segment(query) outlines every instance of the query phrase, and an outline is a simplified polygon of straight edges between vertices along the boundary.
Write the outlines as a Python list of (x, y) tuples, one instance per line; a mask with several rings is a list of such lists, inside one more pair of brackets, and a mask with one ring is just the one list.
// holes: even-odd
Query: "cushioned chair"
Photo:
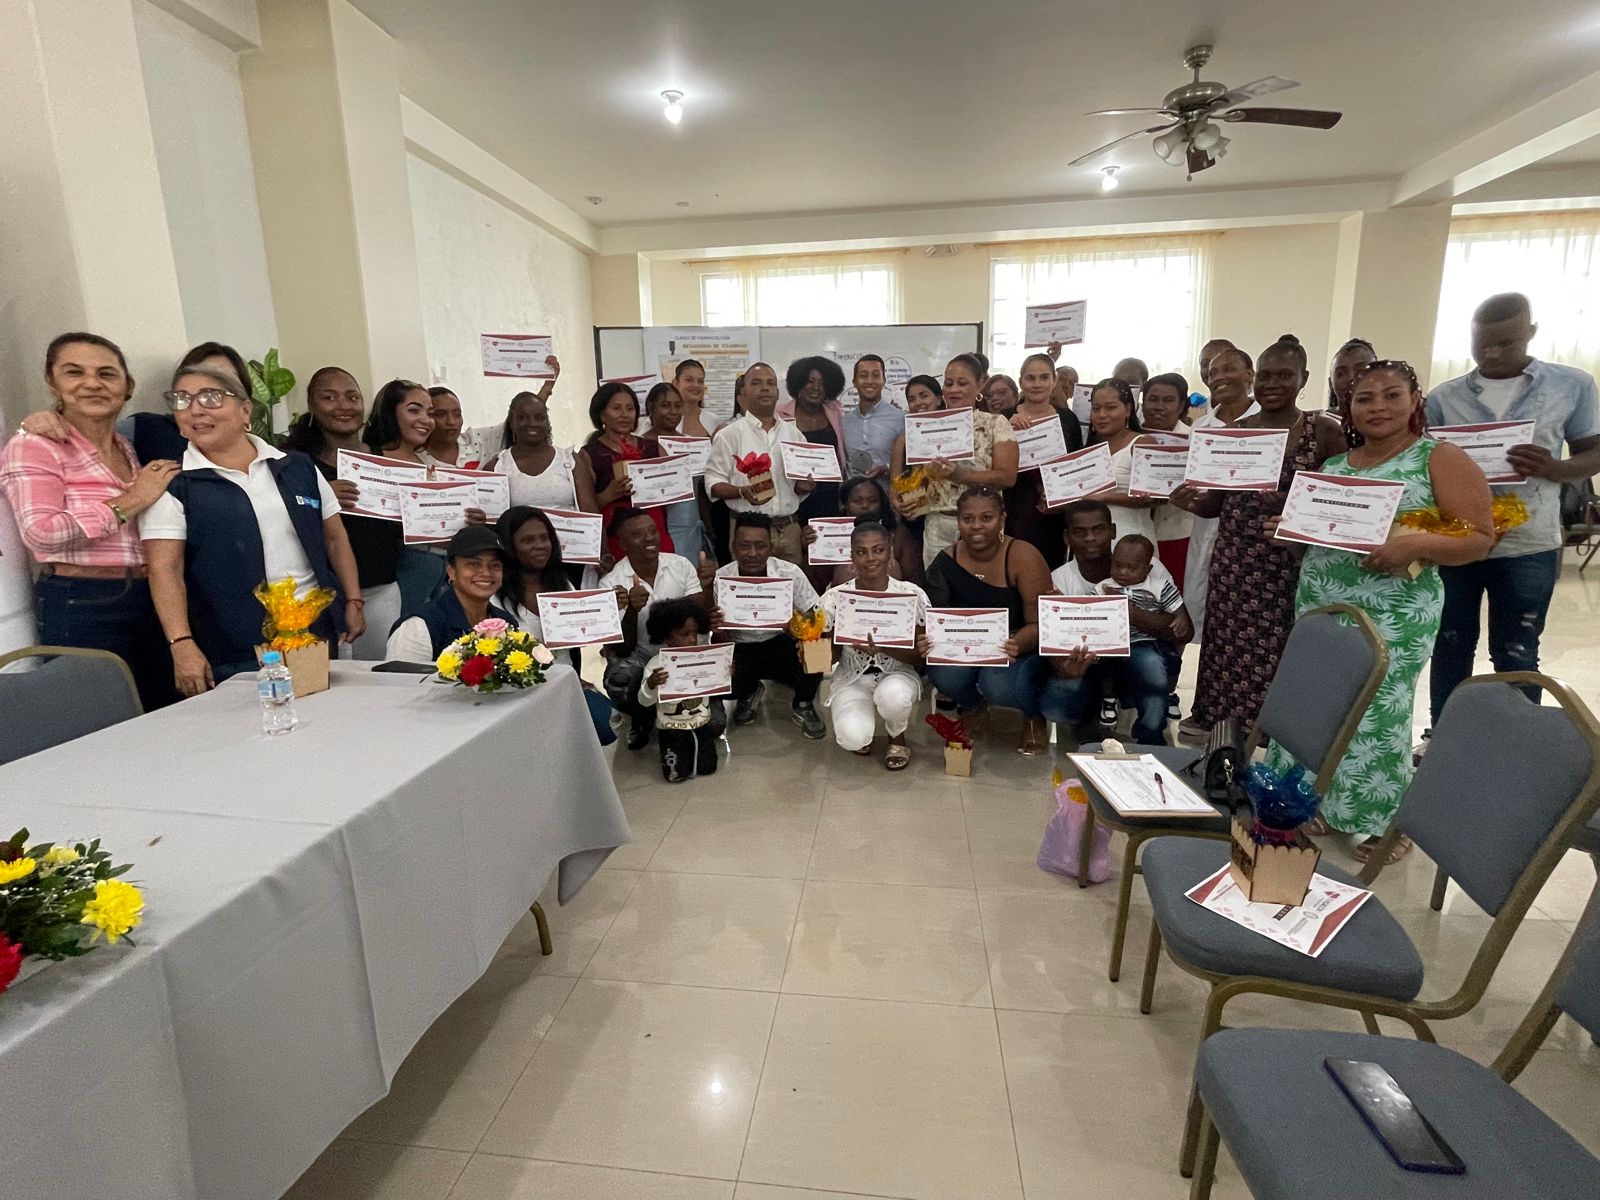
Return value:
[[(1427, 1021), (1458, 1017), (1478, 1004), (1520, 921), (1577, 832), (1600, 809), (1600, 724), (1571, 690), (1555, 680), (1531, 672), (1472, 678), (1453, 692), (1435, 729), (1434, 738), (1392, 822), (1358, 880), (1327, 866), (1320, 871), (1343, 882), (1371, 883), (1403, 834), (1457, 878), (1465, 893), (1493, 919), (1457, 991), (1442, 999), (1418, 1000), (1424, 979), (1422, 962), (1404, 929), (1376, 896), (1367, 901), (1316, 959), (1252, 933), (1186, 898), (1185, 892), (1229, 861), (1226, 848), (1185, 838), (1160, 838), (1144, 851), (1144, 875), (1154, 915), (1141, 997), (1141, 1012), (1149, 1012), (1162, 945), (1181, 968), (1211, 983), (1201, 1030), (1201, 1043), (1221, 1028), (1224, 1006), (1238, 994), (1263, 993), (1358, 1011), (1370, 1033), (1378, 1033), (1377, 1015), (1405, 1020), (1423, 1040), (1434, 1040)], [(1200, 1116), (1198, 1095), (1192, 1098), (1181, 1158), (1184, 1175), (1192, 1169)], [(1559, 704), (1542, 708), (1514, 686), (1532, 683), (1544, 688)]]
[(27, 659), (41, 659), (32, 669), (0, 673), (0, 712), (27, 714), (27, 719), (10, 719), (0, 722), (0, 765), (98, 731), (143, 713), (132, 674), (122, 659), (108, 651), (56, 646), (32, 646), (0, 656), (0, 669)]
[[(1511, 1085), (1562, 1011), (1600, 1038), (1600, 900), (1592, 897), (1586, 917), (1541, 996), (1492, 1069), (1436, 1044), (1368, 1035), (1275, 1029), (1225, 1030), (1204, 1041), (1196, 1062), (1196, 1088), (1203, 1104), (1201, 1142), (1190, 1200), (1208, 1200), (1220, 1140), (1224, 1141), (1257, 1200), (1504, 1200), (1508, 1197), (1539, 1197), (1543, 1200), (1591, 1200), (1600, 1195), (1600, 1162)], [(1380, 1063), (1467, 1166), (1463, 1175), (1442, 1177), (1400, 1169), (1322, 1065), (1328, 1057)]]
[[(1600, 815), (1598, 815), (1578, 832), (1574, 839), (1571, 849), (1589, 854), (1594, 859), (1597, 871), (1600, 871)], [(1442, 911), (1449, 880), (1448, 872), (1442, 867), (1437, 867), (1430, 902), (1431, 908), (1435, 911)]]
[[(1317, 790), (1325, 791), (1386, 671), (1388, 658), (1386, 646), (1367, 614), (1349, 605), (1337, 604), (1306, 611), (1294, 625), (1245, 750), (1247, 760), (1268, 738), (1275, 741), (1315, 773)], [(1138, 853), (1145, 840), (1164, 834), (1224, 842), (1230, 837), (1231, 817), (1219, 807), (1214, 818), (1125, 817), (1089, 786), (1089, 830), (1096, 822), (1126, 835), (1109, 969), (1110, 981), (1119, 979)], [(1188, 747), (1137, 747), (1139, 752), (1151, 751), (1168, 767), (1180, 773), (1199, 760), (1200, 752)], [(1078, 886), (1087, 886), (1091, 840), (1086, 829)], [(1081, 748), (1090, 753), (1100, 750), (1098, 743)]]

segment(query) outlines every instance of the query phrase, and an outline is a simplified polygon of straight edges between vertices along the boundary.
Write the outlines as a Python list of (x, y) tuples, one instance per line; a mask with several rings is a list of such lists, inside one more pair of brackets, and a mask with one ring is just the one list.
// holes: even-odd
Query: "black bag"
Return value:
[(1245, 766), (1244, 739), (1239, 722), (1235, 717), (1218, 721), (1210, 732), (1205, 753), (1191, 769), (1199, 781), (1201, 794), (1210, 802), (1235, 815), (1247, 799), (1242, 784)]

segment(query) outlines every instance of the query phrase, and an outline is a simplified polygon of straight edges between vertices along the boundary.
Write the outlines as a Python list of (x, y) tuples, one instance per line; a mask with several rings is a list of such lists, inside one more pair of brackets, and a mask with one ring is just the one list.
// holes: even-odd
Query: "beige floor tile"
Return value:
[(1570, 852), (1565, 855), (1541, 890), (1535, 906), (1548, 917), (1574, 924), (1580, 919), (1595, 893), (1597, 878), (1597, 864), (1592, 856), (1576, 852)]
[(740, 1176), (745, 1181), (926, 1200), (973, 1200), (1021, 1197), (1017, 1165), (993, 1013), (982, 1009), (786, 995), (781, 998)]
[(340, 1140), (334, 1142), (285, 1195), (284, 1200), (446, 1200), (467, 1163), (469, 1155), (437, 1149), (371, 1144)]
[(546, 957), (539, 953), (536, 923), (531, 915), (523, 916), (497, 954), (497, 959), (515, 957), (525, 963), (527, 971), (546, 975), (579, 976), (641, 877), (639, 871), (603, 870), (593, 876), (577, 897), (563, 907), (556, 902), (554, 878), (540, 898), (551, 930), (552, 954)]
[(480, 1154), (472, 1158), (448, 1200), (730, 1200), (735, 1185), (729, 1181)]
[(888, 1198), (874, 1198), (862, 1193), (827, 1192), (749, 1183), (740, 1183), (736, 1188), (734, 1200), (888, 1200)]
[(574, 979), (547, 975), (528, 975), (525, 958), (509, 957), (495, 961), (483, 978), (438, 1019), (403, 1063), (393, 1082), (390, 1093), (359, 1118), (346, 1132), (348, 1138), (467, 1151), (475, 1149), (573, 987)]
[[(875, 773), (850, 771), (842, 764), (830, 776), (826, 792), (826, 800), (875, 809), (920, 812), (935, 810), (959, 811), (961, 804), (960, 780), (944, 774), (942, 767), (928, 766), (918, 775), (915, 766), (904, 773), (891, 775), (878, 766)], [(870, 766), (874, 764), (845, 755), (856, 766)]]
[(691, 797), (650, 862), (650, 870), (694, 874), (750, 876), (803, 879), (822, 800), (809, 787), (790, 791), (785, 781), (751, 779), (742, 784), (742, 795)]
[(811, 880), (806, 885), (783, 986), (784, 992), (985, 1006), (991, 1004), (986, 959), (976, 897), (972, 891)]
[(953, 808), (941, 803), (921, 807), (906, 797), (897, 797), (892, 807), (873, 800), (837, 794), (830, 787), (818, 826), (807, 878), (874, 883), (910, 884), (933, 887), (973, 888), (973, 875), (965, 825), (959, 805)]
[[(694, 784), (668, 785), (663, 783), (657, 770), (653, 776), (630, 781), (625, 784), (619, 781), (619, 792), (630, 827), (631, 840), (617, 849), (607, 859), (607, 867), (616, 870), (641, 870), (645, 867), (689, 798), (688, 791)], [(654, 770), (654, 760), (652, 751), (651, 765)]]
[(736, 1175), (777, 997), (769, 993), (581, 980), (480, 1146), (483, 1152), (728, 1179)]
[(590, 961), (584, 975), (594, 978), (776, 991), (781, 983), (803, 885), (800, 880), (726, 876), (649, 873), (643, 877)]

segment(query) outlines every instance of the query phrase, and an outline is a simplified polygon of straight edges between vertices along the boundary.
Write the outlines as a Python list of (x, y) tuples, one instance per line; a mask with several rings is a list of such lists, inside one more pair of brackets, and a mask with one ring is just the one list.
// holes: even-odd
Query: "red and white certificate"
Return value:
[(467, 510), (478, 507), (478, 489), (474, 483), (461, 481), (422, 481), (402, 485), (398, 488), (404, 544), (447, 543), (453, 535), (467, 524)]
[(599, 564), (603, 546), (603, 520), (600, 514), (545, 508), (544, 512), (554, 528), (564, 562), (584, 564)]
[(1405, 489), (1404, 483), (1302, 471), (1294, 476), (1275, 536), (1279, 540), (1365, 553), (1386, 543)]
[(1293, 950), (1314, 958), (1319, 957), (1330, 941), (1372, 896), (1371, 891), (1337, 882), (1314, 872), (1306, 899), (1298, 906), (1249, 902), (1232, 877), (1230, 867), (1226, 865), (1185, 893), (1187, 897), (1214, 913)]
[(1190, 437), (1185, 483), (1196, 488), (1215, 490), (1273, 491), (1278, 490), (1287, 444), (1288, 431), (1248, 428), (1219, 427), (1193, 431)]
[(1084, 336), (1087, 305), (1086, 299), (1029, 306), (1025, 308), (1025, 347), (1044, 346), (1054, 340), (1064, 345), (1082, 343)]
[(783, 471), (790, 480), (808, 480), (820, 482), (838, 482), (843, 480), (837, 451), (833, 446), (823, 443), (784, 440), (779, 442)]
[(668, 455), (662, 457), (632, 460), (625, 463), (627, 475), (634, 485), (629, 501), (634, 507), (644, 509), (662, 506), (693, 498), (694, 490), (691, 463), (685, 458)]
[(735, 649), (733, 642), (691, 647), (661, 647), (660, 652), (667, 677), (659, 692), (660, 699), (667, 701), (726, 695), (731, 692), (733, 654)]
[(439, 481), (457, 481), (473, 483), (477, 490), (477, 507), (483, 511), (489, 521), (496, 521), (510, 506), (509, 479), (504, 473), (436, 465), (432, 469), (432, 478)]
[(336, 451), (336, 478), (354, 482), (359, 490), (355, 507), (346, 510), (349, 514), (397, 521), (401, 520), (399, 488), (401, 484), (426, 482), (428, 469), (422, 465), (343, 449)]
[(959, 461), (971, 458), (975, 450), (973, 409), (965, 408), (924, 413), (907, 413), (905, 419), (905, 451), (907, 464), (927, 463), (937, 460)]
[(1061, 457), (1068, 453), (1061, 421), (1052, 415), (1014, 432), (1018, 448), (1018, 470), (1037, 469), (1041, 464)]
[(784, 577), (719, 576), (715, 579), (715, 602), (722, 615), (723, 628), (739, 630), (780, 630), (786, 627), (794, 612), (793, 597), (794, 580)]
[(558, 592), (542, 592), (536, 597), (541, 627), (541, 640), (548, 647), (556, 649), (617, 643), (624, 641), (616, 592), (612, 589), (599, 589)]
[(1000, 608), (930, 608), (925, 609), (925, 627), (930, 646), (926, 661), (930, 665), (985, 666), (1007, 666), (1011, 661), (1004, 646), (1010, 637), (1008, 610)]
[(907, 649), (915, 647), (920, 601), (916, 593), (863, 591), (851, 588), (835, 589), (834, 641), (849, 645), (866, 645), (870, 639), (876, 646)]
[(1131, 465), (1128, 489), (1129, 496), (1166, 499), (1178, 487), (1183, 484), (1187, 470), (1187, 442), (1177, 444), (1134, 445), (1131, 451)]
[(1056, 508), (1089, 496), (1115, 489), (1116, 483), (1109, 447), (1103, 442), (1042, 464), (1039, 468), (1042, 491), (1047, 507)]
[(855, 525), (855, 517), (812, 517), (807, 524), (816, 534), (815, 541), (810, 544), (807, 551), (807, 565), (836, 565), (849, 563), (851, 559), (851, 540)]
[(1483, 472), (1490, 484), (1521, 483), (1526, 478), (1512, 467), (1506, 453), (1515, 445), (1533, 443), (1536, 422), (1492, 422), (1488, 423), (1435, 427), (1428, 429), (1428, 436), (1459, 446)]
[(1132, 652), (1128, 600), (1125, 595), (1077, 597), (1073, 596), (1043, 595), (1038, 598), (1039, 654), (1047, 656), (1065, 656), (1079, 649), (1103, 657), (1126, 657)]
[(667, 456), (685, 458), (689, 460), (691, 465), (691, 474), (698, 477), (704, 474), (712, 442), (709, 437), (670, 435), (661, 435), (656, 439), (660, 447)]

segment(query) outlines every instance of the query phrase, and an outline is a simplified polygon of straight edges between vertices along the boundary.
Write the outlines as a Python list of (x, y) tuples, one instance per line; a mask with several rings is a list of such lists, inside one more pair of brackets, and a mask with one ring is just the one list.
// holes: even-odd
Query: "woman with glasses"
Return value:
[(260, 583), (293, 577), (299, 594), (317, 586), (335, 590), (335, 601), (312, 628), (315, 633), (352, 642), (366, 630), (357, 567), (339, 512), (338, 498), (306, 454), (279, 451), (249, 432), (252, 407), (241, 383), (227, 371), (199, 366), (179, 370), (166, 397), (188, 444), (181, 470), (140, 519), (140, 533), (150, 565), (150, 590), (172, 655), (176, 688), (185, 696), (197, 695), (234, 674), (255, 669), (255, 647), (262, 639), (263, 610), (253, 593)]
[(131, 443), (114, 428), (134, 386), (121, 350), (107, 339), (91, 333), (67, 333), (51, 342), (45, 354), (45, 384), (55, 398), (55, 413), (65, 432), (60, 440), (24, 432), (11, 439), (0, 453), (0, 484), (12, 508), (22, 538), (41, 569), (34, 591), (40, 643), (111, 651), (128, 663), (146, 710), (175, 701), (171, 668), (151, 599), (144, 552), (134, 521), (161, 497), (178, 471), (178, 463), (163, 458), (140, 467)]

